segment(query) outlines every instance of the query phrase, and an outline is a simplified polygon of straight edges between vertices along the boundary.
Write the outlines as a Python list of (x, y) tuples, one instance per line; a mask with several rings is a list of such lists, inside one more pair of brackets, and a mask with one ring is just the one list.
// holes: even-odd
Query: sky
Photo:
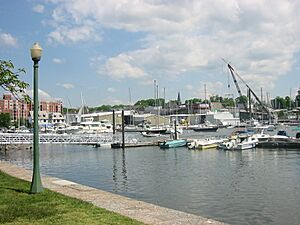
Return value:
[[(39, 66), (39, 95), (41, 100), (61, 99), (66, 107), (79, 107), (83, 102), (89, 106), (98, 106), (104, 104), (132, 104), (141, 99), (154, 98), (154, 80), (156, 80), (159, 96), (167, 99), (176, 99), (179, 91), (183, 100), (193, 98), (204, 98), (206, 85), (206, 96), (217, 95), (238, 97), (237, 91), (223, 59), (230, 63), (250, 87), (260, 96), (262, 88), (264, 97), (268, 91), (271, 97), (295, 95), (300, 86), (300, 1), (293, 0), (169, 0), (21, 0), (2, 0), (0, 7), (0, 60), (12, 60), (16, 68), (25, 68), (26, 74), (19, 77), (31, 85), (33, 73), (30, 49), (35, 41), (43, 47), (43, 54)], [(242, 93), (246, 95), (245, 85), (239, 82)]]

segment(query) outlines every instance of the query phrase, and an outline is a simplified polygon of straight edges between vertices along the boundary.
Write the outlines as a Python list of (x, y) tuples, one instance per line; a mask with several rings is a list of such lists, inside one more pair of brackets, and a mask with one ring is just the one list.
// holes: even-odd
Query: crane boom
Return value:
[[(227, 64), (233, 79), (235, 85), (237, 90), (240, 97), (242, 97), (242, 94), (239, 86), (235, 77), (234, 72), (235, 72), (233, 68), (230, 64)], [(248, 111), (248, 108), (245, 102), (243, 102), (244, 109), (247, 111)]]
[[(260, 105), (261, 105), (262, 109), (266, 111), (268, 113), (272, 115), (273, 114), (272, 110), (271, 110), (264, 105), (255, 93), (249, 86), (240, 76), (233, 68), (229, 63), (228, 66), (228, 67), (230, 71), (232, 76), (237, 89), (240, 96), (242, 96), (241, 91), (238, 85), (236, 80), (235, 75), (238, 76), (238, 77), (246, 86), (255, 98)], [(247, 111), (248, 111), (247, 106), (246, 108), (246, 103), (244, 103), (244, 106)]]

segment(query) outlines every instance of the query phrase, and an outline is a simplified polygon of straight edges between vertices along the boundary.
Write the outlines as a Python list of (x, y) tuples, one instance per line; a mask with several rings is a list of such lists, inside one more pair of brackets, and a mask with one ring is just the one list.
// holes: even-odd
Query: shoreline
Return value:
[[(131, 218), (147, 224), (155, 224), (159, 225), (166, 224), (188, 224), (192, 225), (201, 224), (210, 224), (221, 225), (226, 224), (214, 220), (168, 208), (163, 207), (137, 200), (122, 196), (73, 182), (49, 176), (41, 175), (43, 187), (70, 197), (76, 198), (93, 204), (94, 205), (108, 210)], [(31, 182), (32, 175), (32, 171), (23, 168), (8, 162), (0, 160), (0, 170), (14, 177)]]

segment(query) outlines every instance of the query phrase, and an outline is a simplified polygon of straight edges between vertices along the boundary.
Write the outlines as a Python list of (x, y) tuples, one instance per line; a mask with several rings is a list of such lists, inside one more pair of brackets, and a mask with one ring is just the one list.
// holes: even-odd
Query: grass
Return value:
[(37, 194), (29, 194), (30, 187), (30, 183), (10, 176), (0, 171), (0, 224), (70, 224), (108, 224), (110, 225), (114, 224), (127, 225), (144, 224), (134, 220), (92, 205), (92, 204), (76, 199), (68, 197), (52, 191), (45, 189), (44, 192)]

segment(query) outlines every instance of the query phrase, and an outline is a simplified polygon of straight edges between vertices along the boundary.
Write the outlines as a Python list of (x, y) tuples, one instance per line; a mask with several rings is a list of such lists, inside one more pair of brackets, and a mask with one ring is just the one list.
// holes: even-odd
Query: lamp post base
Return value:
[(41, 175), (37, 174), (39, 175), (33, 174), (33, 178), (31, 184), (30, 193), (34, 194), (37, 193), (43, 192), (43, 188), (40, 176)]

